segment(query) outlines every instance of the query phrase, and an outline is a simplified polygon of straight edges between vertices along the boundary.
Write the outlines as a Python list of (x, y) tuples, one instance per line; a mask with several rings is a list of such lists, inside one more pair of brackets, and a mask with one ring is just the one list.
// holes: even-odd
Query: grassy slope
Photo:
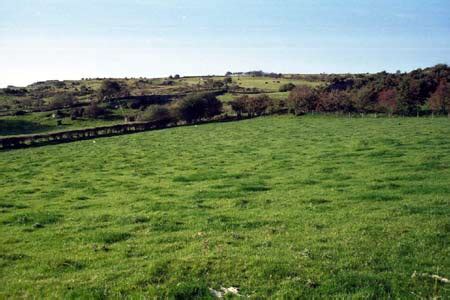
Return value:
[(261, 77), (238, 77), (237, 79), (233, 77), (233, 81), (239, 85), (246, 88), (250, 88), (255, 87), (265, 91), (277, 92), (282, 84), (292, 83), (296, 85), (300, 85), (317, 86), (322, 83), (316, 82), (312, 82), (299, 79), (281, 78), (278, 79)]
[[(117, 110), (112, 110), (113, 115), (116, 117), (108, 120), (91, 120), (85, 119), (72, 121), (69, 117), (62, 119), (63, 124), (57, 127), (57, 121), (49, 116), (53, 112), (34, 113), (21, 116), (0, 116), (0, 137), (4, 136), (50, 132), (116, 124), (123, 123), (122, 111)], [(181, 88), (185, 88), (203, 82), (202, 77), (190, 77), (174, 80), (174, 86), (163, 86), (159, 85), (166, 79), (162, 78), (147, 79), (139, 88), (135, 87), (138, 80), (134, 79), (120, 79), (121, 83), (126, 83), (133, 94), (139, 94), (143, 93), (152, 94), (178, 93)], [(250, 88), (255, 87), (268, 92), (270, 97), (276, 101), (282, 99), (287, 99), (289, 92), (277, 92), (280, 86), (286, 83), (291, 82), (297, 84), (303, 84), (316, 86), (321, 83), (307, 81), (298, 79), (283, 78), (279, 79), (252, 77), (233, 77), (233, 81), (243, 87)], [(93, 79), (92, 80), (76, 81), (66, 81), (67, 89), (60, 89), (60, 92), (72, 91), (73, 88), (79, 88), (82, 86), (91, 87), (94, 91), (99, 89), (102, 81)], [(234, 95), (228, 93), (218, 97), (222, 102), (226, 103), (234, 99)], [(87, 101), (94, 96), (83, 96), (79, 101)], [(227, 113), (232, 113), (230, 106), (223, 109)], [(226, 77), (215, 76), (213, 80), (222, 80)], [(73, 87), (72, 83), (80, 83)], [(0, 94), (0, 102), (4, 100)], [(138, 112), (137, 110), (129, 110), (131, 111)], [(70, 110), (65, 112), (70, 114)]]
[(450, 132), (449, 120), (443, 118), (427, 119), (403, 118), (381, 119), (355, 119), (324, 117), (270, 117), (238, 122), (187, 127), (102, 139), (0, 153), (1, 186), (0, 243), (0, 298), (11, 296), (70, 296), (135, 295), (140, 294), (165, 296), (173, 294), (185, 297), (203, 293), (207, 287), (240, 286), (242, 295), (261, 296), (301, 296), (410, 297), (450, 296), (449, 288), (425, 278), (410, 278), (414, 271), (450, 276), (449, 232)]

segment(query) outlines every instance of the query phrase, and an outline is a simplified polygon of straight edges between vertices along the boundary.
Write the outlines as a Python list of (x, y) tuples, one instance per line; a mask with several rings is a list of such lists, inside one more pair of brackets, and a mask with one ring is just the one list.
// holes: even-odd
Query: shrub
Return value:
[(107, 110), (103, 108), (98, 105), (97, 101), (91, 101), (90, 105), (84, 110), (84, 116), (90, 118), (94, 118), (94, 119), (107, 114)]
[(180, 119), (185, 120), (188, 124), (199, 120), (203, 118), (210, 118), (221, 113), (222, 104), (213, 94), (207, 93), (198, 93), (196, 94), (191, 94), (185, 97), (178, 102), (177, 109), (177, 113)]
[(317, 99), (317, 92), (311, 88), (306, 86), (300, 86), (293, 89), (290, 93), (288, 99), (288, 104), (289, 110), (295, 114), (295, 115), (299, 115), (307, 113), (311, 111), (315, 108)]
[(7, 86), (9, 87), (3, 89), (3, 93), (7, 94), (5, 95), (23, 96), (27, 94), (27, 90), (24, 88), (20, 88), (11, 86)]
[(246, 104), (248, 100), (249, 97), (246, 95), (235, 98), (233, 101), (230, 102), (231, 109), (236, 112), (238, 118), (240, 118), (241, 117), (243, 112), (245, 112)]
[(285, 100), (281, 99), (277, 101), (275, 100), (271, 100), (267, 109), (268, 113), (271, 114), (277, 114), (286, 113), (287, 111), (287, 105)]
[(258, 116), (266, 112), (269, 106), (272, 101), (270, 97), (264, 94), (253, 97), (250, 97), (246, 95), (239, 97), (234, 100), (230, 102), (231, 108), (236, 112), (238, 117), (241, 117), (242, 113), (247, 113), (251, 117), (255, 115)]
[(173, 85), (176, 83), (172, 80), (165, 80), (160, 84), (168, 86), (169, 85)]
[(316, 110), (323, 112), (352, 112), (354, 109), (348, 92), (341, 90), (333, 90), (329, 92), (323, 92), (318, 96)]
[(254, 97), (250, 97), (249, 99), (247, 111), (253, 116), (254, 115), (259, 116), (265, 113), (271, 101), (270, 97), (265, 94), (264, 94)]
[(71, 112), (71, 119), (74, 120), (78, 119), (82, 117), (84, 113), (84, 108), (74, 108)]
[(101, 85), (100, 89), (98, 92), (99, 100), (102, 101), (111, 100), (111, 99), (120, 97), (125, 96), (128, 94), (128, 89), (124, 86), (120, 85), (120, 83), (116, 81), (112, 80), (104, 80)]
[(73, 106), (72, 105), (76, 102), (74, 95), (71, 93), (61, 93), (55, 96), (51, 100), (49, 104), (50, 108), (55, 109), (56, 109)]
[(225, 84), (231, 84), (232, 82), (232, 78), (230, 77), (225, 77), (223, 81)]
[(287, 92), (293, 90), (296, 86), (295, 84), (291, 83), (286, 83), (288, 84), (284, 84), (280, 86), (279, 91), (280, 92)]
[(205, 107), (205, 113), (204, 117), (209, 118), (221, 114), (223, 105), (221, 101), (217, 99), (215, 95), (210, 93), (205, 93), (207, 94), (201, 94), (200, 97), (203, 98), (204, 103)]
[(26, 111), (20, 110), (18, 110), (14, 112), (14, 116), (21, 116), (26, 114)]
[(154, 122), (158, 125), (160, 126), (164, 126), (174, 121), (175, 119), (172, 114), (170, 110), (165, 106), (159, 105), (150, 105), (147, 109), (139, 114), (137, 118), (140, 121)]

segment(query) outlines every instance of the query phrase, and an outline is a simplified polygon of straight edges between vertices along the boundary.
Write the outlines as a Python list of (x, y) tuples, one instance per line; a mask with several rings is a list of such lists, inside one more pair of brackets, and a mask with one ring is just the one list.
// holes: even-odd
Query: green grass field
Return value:
[(413, 271), (450, 277), (450, 121), (445, 118), (374, 118), (296, 117), (283, 116), (261, 118), (237, 122), (185, 127), (36, 148), (0, 152), (0, 298), (88, 298), (153, 296), (174, 298), (209, 297), (208, 288), (239, 287), (242, 296), (285, 298), (293, 297), (414, 298), (450, 297), (450, 287), (427, 277), (412, 277)]
[(276, 78), (258, 77), (236, 77), (238, 78), (233, 78), (233, 82), (237, 83), (239, 86), (247, 88), (257, 88), (265, 91), (274, 92), (278, 92), (279, 88), (284, 84), (291, 83), (297, 85), (318, 86), (323, 83), (318, 82), (314, 82), (298, 79), (285, 78), (281, 78), (275, 79)]
[[(241, 87), (246, 88), (257, 88), (269, 92), (278, 92), (279, 88), (284, 84), (291, 83), (297, 85), (318, 86), (324, 83), (318, 82), (309, 81), (302, 79), (297, 79), (285, 77), (285, 78), (258, 77), (244, 76), (240, 76), (238, 77), (232, 77), (233, 82)], [(187, 77), (175, 82), (178, 84), (184, 83), (192, 85), (198, 84), (203, 82), (202, 77)], [(222, 80), (226, 77), (215, 76), (210, 79), (218, 80)]]

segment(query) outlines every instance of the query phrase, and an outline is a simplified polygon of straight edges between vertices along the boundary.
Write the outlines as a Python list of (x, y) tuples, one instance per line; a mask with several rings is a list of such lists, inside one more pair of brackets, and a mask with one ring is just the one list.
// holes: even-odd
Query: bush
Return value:
[(287, 92), (293, 90), (296, 86), (295, 84), (291, 83), (286, 83), (288, 84), (284, 84), (280, 86), (279, 91), (280, 92)]
[(230, 102), (231, 108), (236, 112), (238, 117), (241, 117), (242, 113), (247, 113), (249, 117), (258, 116), (264, 114), (267, 110), (272, 100), (270, 97), (264, 94), (253, 97), (250, 97), (246, 95), (239, 97), (234, 100)]
[(235, 98), (233, 101), (230, 102), (230, 103), (232, 110), (236, 112), (238, 118), (239, 118), (243, 115), (241, 114), (246, 111), (246, 104), (249, 98), (247, 95), (246, 95)]
[(315, 109), (317, 99), (317, 95), (316, 91), (309, 87), (305, 86), (300, 86), (293, 89), (290, 93), (288, 99), (288, 104), (289, 110), (295, 114), (295, 115), (299, 115), (307, 113)]
[(205, 107), (205, 112), (204, 117), (209, 118), (221, 114), (223, 105), (221, 101), (217, 99), (215, 95), (210, 93), (205, 93), (207, 94), (201, 94), (200, 97), (204, 99), (203, 100)]
[(102, 116), (105, 116), (108, 112), (107, 110), (99, 106), (98, 105), (97, 101), (91, 101), (90, 105), (84, 110), (84, 116), (88, 118), (98, 118)]
[(232, 82), (232, 78), (230, 77), (225, 77), (223, 81), (225, 84), (231, 84)]
[(353, 112), (355, 109), (353, 103), (348, 92), (344, 90), (333, 90), (329, 92), (323, 92), (318, 95), (317, 104), (315, 109), (320, 112), (342, 112), (340, 113)]
[(111, 100), (111, 99), (125, 96), (129, 94), (128, 89), (124, 86), (120, 85), (120, 83), (116, 81), (112, 80), (106, 80), (102, 82), (100, 89), (98, 92), (99, 99), (100, 101), (104, 101)]
[(18, 110), (14, 112), (14, 116), (21, 116), (26, 114), (26, 112), (22, 110)]
[(164, 126), (170, 123), (175, 121), (175, 119), (171, 111), (166, 106), (158, 105), (150, 105), (147, 109), (139, 114), (137, 118), (140, 121), (154, 122), (158, 125), (160, 126)]
[(71, 119), (74, 120), (78, 119), (82, 117), (84, 113), (84, 108), (80, 107), (82, 108), (76, 108), (71, 111)]
[(195, 94), (191, 94), (180, 100), (177, 104), (177, 113), (180, 119), (190, 123), (197, 121), (203, 118), (210, 118), (221, 113), (222, 107), (222, 103), (218, 100), (214, 94), (206, 93), (199, 93)]
[(250, 117), (257, 116), (258, 116), (266, 112), (266, 110), (271, 100), (267, 95), (263, 94), (264, 95), (259, 95), (255, 97), (248, 97), (246, 102), (245, 105), (245, 112), (247, 112)]
[(286, 113), (287, 111), (287, 105), (285, 100), (282, 99), (277, 101), (275, 100), (271, 100), (267, 109), (268, 113), (271, 114), (279, 114)]
[(69, 107), (75, 104), (76, 100), (73, 94), (71, 93), (62, 93), (53, 97), (49, 104), (50, 108), (55, 109), (61, 109), (59, 108)]
[(169, 85), (173, 85), (176, 83), (172, 80), (165, 80), (160, 84), (168, 86)]

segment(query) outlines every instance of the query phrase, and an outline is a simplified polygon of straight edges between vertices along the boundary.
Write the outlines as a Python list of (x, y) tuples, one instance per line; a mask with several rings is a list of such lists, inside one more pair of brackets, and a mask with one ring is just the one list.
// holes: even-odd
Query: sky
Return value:
[(355, 73), (387, 71), (407, 71), (443, 63), (450, 64), (450, 0), (216, 0), (88, 0), (0, 0), (0, 87), (11, 85), (23, 86), (36, 81), (55, 79), (76, 79), (92, 77), (160, 77), (172, 74), (189, 75), (223, 74), (228, 71), (233, 72), (255, 70), (286, 73)]

